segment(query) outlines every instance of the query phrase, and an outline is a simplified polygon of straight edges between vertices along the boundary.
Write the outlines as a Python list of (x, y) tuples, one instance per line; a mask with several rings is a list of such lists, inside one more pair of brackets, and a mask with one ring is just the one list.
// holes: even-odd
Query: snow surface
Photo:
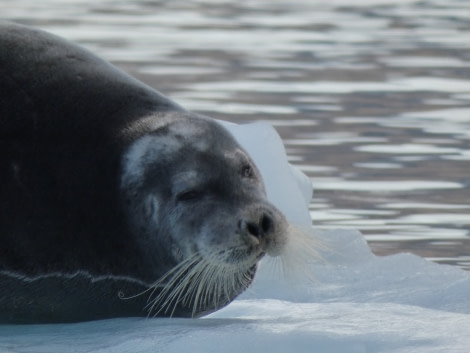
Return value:
[(372, 352), (457, 352), (468, 353), (470, 349), (470, 273), (454, 267), (432, 263), (409, 253), (377, 258), (370, 251), (361, 234), (353, 229), (321, 231), (312, 228), (307, 206), (311, 196), (311, 185), (307, 178), (288, 164), (283, 145), (275, 131), (268, 124), (257, 123), (246, 125), (226, 125), (254, 159), (263, 174), (270, 199), (283, 211), (291, 222), (315, 238), (320, 247), (318, 255), (294, 273), (279, 275), (275, 260), (264, 259), (253, 286), (227, 307), (205, 318), (199, 319), (152, 319), (132, 318), (59, 325), (0, 326), (0, 352), (32, 352), (36, 353), (77, 352), (123, 353), (132, 352), (270, 352), (343, 352), (347, 353)]

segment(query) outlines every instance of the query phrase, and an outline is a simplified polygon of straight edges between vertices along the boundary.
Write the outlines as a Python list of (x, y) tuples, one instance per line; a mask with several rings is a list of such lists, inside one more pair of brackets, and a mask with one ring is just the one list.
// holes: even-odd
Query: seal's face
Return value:
[(275, 254), (281, 249), (283, 238), (281, 216), (276, 209), (267, 202), (263, 185), (258, 172), (246, 154), (238, 148), (222, 151), (215, 148), (201, 151), (187, 149), (185, 154), (189, 160), (186, 165), (179, 166), (170, 186), (171, 193), (168, 198), (167, 209), (163, 214), (171, 214), (168, 220), (174, 232), (173, 238), (184, 259), (196, 252), (209, 261), (222, 265), (251, 266), (266, 253)]
[[(132, 227), (139, 230), (142, 246), (158, 257), (163, 243), (176, 266), (183, 268), (183, 272), (199, 266), (200, 270), (204, 267), (205, 276), (216, 277), (223, 273), (223, 278), (215, 278), (219, 282), (228, 282), (221, 288), (211, 288), (221, 293), (204, 294), (210, 296), (226, 296), (223, 304), (231, 300), (248, 286), (254, 274), (256, 264), (266, 253), (273, 256), (278, 255), (286, 243), (287, 223), (283, 215), (267, 201), (261, 176), (252, 161), (225, 129), (212, 120), (186, 117), (161, 126), (137, 140), (129, 149), (124, 160), (124, 169), (121, 186)], [(159, 266), (159, 260), (155, 257), (154, 262)], [(198, 273), (193, 278), (200, 278), (202, 274)]]

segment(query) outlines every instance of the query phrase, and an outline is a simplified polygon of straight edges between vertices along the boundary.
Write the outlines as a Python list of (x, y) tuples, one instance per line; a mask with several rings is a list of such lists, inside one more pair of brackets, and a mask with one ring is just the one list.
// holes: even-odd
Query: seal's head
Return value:
[(279, 255), (287, 241), (287, 222), (284, 217), (267, 199), (260, 173), (248, 155), (225, 129), (215, 121), (192, 115), (182, 115), (178, 118), (160, 119), (155, 127), (132, 143), (124, 157), (121, 190), (131, 228), (139, 232), (140, 245), (145, 248), (153, 263), (149, 264), (159, 270), (154, 274), (160, 278), (155, 286), (156, 294), (150, 309), (157, 313), (169, 310), (169, 316), (176, 310), (180, 316), (182, 308), (190, 308), (189, 314), (193, 316), (216, 310), (231, 301), (251, 283), (259, 260), (266, 254), (273, 256)]

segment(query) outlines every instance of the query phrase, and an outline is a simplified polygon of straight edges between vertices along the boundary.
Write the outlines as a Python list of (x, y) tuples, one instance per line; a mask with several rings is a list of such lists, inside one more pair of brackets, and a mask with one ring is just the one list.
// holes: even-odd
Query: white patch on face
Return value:
[(121, 185), (125, 185), (129, 184), (143, 176), (144, 172), (142, 160), (149, 148), (151, 144), (153, 139), (149, 136), (144, 136), (138, 140), (134, 143), (132, 145), (124, 156), (123, 161), (123, 173), (121, 181)]
[(147, 166), (151, 164), (156, 160), (164, 155), (164, 154), (173, 153), (181, 147), (181, 143), (170, 135), (168, 136), (163, 136), (145, 135), (133, 143), (123, 157), (123, 172), (121, 178), (121, 187), (125, 188), (130, 185), (139, 185), (143, 180)]

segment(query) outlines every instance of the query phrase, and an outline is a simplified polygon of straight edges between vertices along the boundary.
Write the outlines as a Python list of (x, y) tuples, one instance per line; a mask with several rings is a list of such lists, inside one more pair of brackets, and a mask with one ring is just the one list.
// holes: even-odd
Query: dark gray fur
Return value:
[[(78, 46), (48, 33), (16, 24), (0, 23), (0, 322), (13, 323), (68, 322), (124, 316), (146, 316), (147, 294), (130, 299), (121, 299), (144, 291), (180, 261), (186, 250), (178, 250), (183, 238), (175, 240), (175, 234), (207, 226), (199, 217), (216, 212), (227, 203), (225, 215), (235, 217), (230, 225), (238, 235), (253, 229), (253, 223), (269, 233), (275, 221), (265, 218), (277, 212), (266, 203), (263, 187), (256, 170), (249, 160), (227, 163), (221, 156), (221, 151), (234, 151), (241, 147), (216, 123), (188, 112), (159, 93)], [(144, 135), (165, 136), (171, 127), (180, 124), (204, 128), (208, 134), (196, 133), (181, 145), (181, 149), (149, 164), (148, 169), (132, 190), (122, 189), (123, 157), (130, 147)], [(181, 206), (181, 200), (189, 195), (175, 195), (170, 175), (181, 167), (181, 160), (187, 160), (185, 168), (210, 170), (212, 174), (205, 182), (204, 194), (197, 196), (204, 201), (199, 204)], [(157, 197), (161, 205), (158, 225), (148, 225), (141, 202), (149, 192)], [(230, 298), (220, 301), (217, 307), (199, 308), (195, 316), (213, 311), (225, 305), (242, 291), (244, 287), (230, 291)], [(191, 148), (191, 138), (207, 139), (212, 147), (206, 152)], [(178, 304), (172, 314), (176, 316), (193, 316), (192, 309)], [(255, 260), (246, 273), (252, 279), (255, 269)], [(254, 172), (245, 179), (247, 163)], [(179, 212), (179, 216), (165, 217)]]

